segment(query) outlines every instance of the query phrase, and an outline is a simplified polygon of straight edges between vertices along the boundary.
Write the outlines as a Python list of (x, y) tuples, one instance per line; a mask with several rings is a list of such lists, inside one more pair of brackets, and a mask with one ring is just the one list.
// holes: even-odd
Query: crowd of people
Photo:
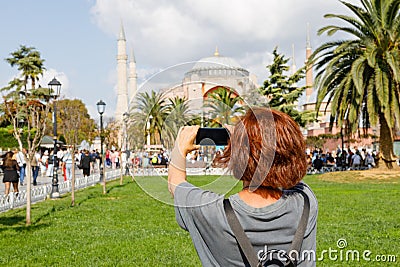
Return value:
[[(44, 177), (53, 178), (53, 171), (60, 172), (64, 181), (71, 180), (73, 171), (81, 170), (83, 176), (88, 176), (94, 173), (101, 171), (101, 153), (97, 150), (90, 151), (86, 149), (73, 151), (69, 148), (64, 147), (58, 149), (56, 155), (54, 155), (54, 150), (45, 149), (41, 149), (35, 152), (34, 156), (30, 160), (25, 147), (21, 150), (16, 149), (7, 152), (2, 155), (0, 159), (0, 164), (7, 195), (9, 192), (12, 183), (14, 192), (19, 192), (19, 185), (23, 186), (25, 182), (27, 162), (29, 161), (32, 169), (32, 184), (36, 187), (38, 177)], [(134, 166), (142, 168), (147, 168), (153, 166), (158, 166), (167, 167), (169, 159), (167, 154), (163, 149), (156, 152), (139, 151), (135, 153), (130, 151), (121, 151), (114, 149), (106, 149), (104, 154), (105, 160), (105, 167), (110, 169), (125, 168), (128, 175), (128, 169)], [(57, 166), (54, 165), (55, 158)]]
[(336, 151), (324, 153), (322, 149), (315, 148), (312, 152), (309, 148), (306, 152), (308, 161), (308, 173), (319, 173), (329, 171), (354, 170), (363, 170), (370, 169), (376, 167), (379, 162), (379, 154), (375, 151), (368, 150), (364, 148), (360, 149), (356, 148), (348, 150), (343, 150), (339, 148)]
[[(56, 153), (57, 165), (54, 171), (54, 151), (46, 149), (37, 151), (34, 156), (30, 161), (32, 171), (33, 185), (36, 186), (38, 177), (53, 177), (53, 172), (60, 170), (64, 181), (72, 180), (72, 170), (81, 170), (83, 176), (88, 176), (94, 173), (101, 171), (101, 153), (97, 150), (90, 151), (86, 149), (73, 151), (69, 148), (61, 148)], [(328, 171), (353, 170), (357, 170), (370, 169), (376, 167), (379, 162), (379, 154), (374, 151), (356, 148), (342, 151), (339, 147), (336, 151), (329, 152), (325, 152), (321, 149), (316, 148), (313, 150), (307, 149), (308, 173), (320, 173)], [(111, 169), (121, 168), (125, 170), (125, 174), (129, 174), (129, 169), (133, 167), (139, 168), (160, 167), (167, 167), (169, 163), (169, 156), (168, 152), (162, 149), (158, 151), (121, 151), (114, 149), (106, 149), (104, 154), (105, 160), (105, 167)], [(23, 185), (25, 181), (26, 171), (26, 164), (28, 160), (27, 152), (25, 148), (21, 150), (16, 149), (2, 155), (2, 159), (3, 181), (6, 186), (6, 193), (8, 193), (12, 184), (15, 192), (18, 192), (18, 185)], [(205, 160), (208, 158), (199, 151), (187, 155), (188, 162), (195, 162)]]
[[(95, 170), (96, 164), (99, 158), (94, 150), (92, 156), (85, 150), (72, 153), (71, 149), (63, 148), (58, 151), (55, 156), (53, 150), (39, 150), (35, 152), (33, 157), (30, 160), (25, 147), (21, 150), (15, 149), (2, 154), (0, 162), (1, 168), (3, 172), (3, 181), (5, 184), (5, 193), (9, 194), (11, 183), (13, 186), (14, 193), (19, 191), (18, 185), (24, 186), (27, 170), (27, 162), (29, 162), (32, 170), (32, 183), (34, 186), (38, 185), (37, 181), (38, 177), (53, 177), (54, 171), (62, 170), (61, 171), (64, 181), (72, 179), (73, 161), (73, 157), (76, 161), (75, 167), (81, 166), (84, 174), (82, 175), (87, 176), (91, 173), (90, 169)], [(53, 164), (55, 159), (57, 165)]]

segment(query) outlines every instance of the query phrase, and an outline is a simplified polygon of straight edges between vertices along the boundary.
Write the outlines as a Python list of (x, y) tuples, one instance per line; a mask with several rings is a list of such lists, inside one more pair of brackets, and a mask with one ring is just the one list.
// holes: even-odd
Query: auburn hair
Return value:
[(221, 154), (215, 157), (215, 163), (227, 167), (231, 170), (234, 176), (238, 179), (249, 182), (255, 188), (260, 186), (267, 187), (274, 189), (287, 189), (293, 187), (305, 176), (307, 168), (306, 150), (304, 138), (298, 125), (293, 119), (284, 113), (266, 108), (250, 108), (234, 128), (227, 146)]

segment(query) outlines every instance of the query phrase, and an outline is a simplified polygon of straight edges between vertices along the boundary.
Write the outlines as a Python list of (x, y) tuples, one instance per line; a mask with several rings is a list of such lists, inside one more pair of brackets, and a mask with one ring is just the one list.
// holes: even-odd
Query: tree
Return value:
[(221, 127), (226, 124), (233, 124), (238, 120), (239, 116), (243, 114), (244, 110), (242, 103), (243, 99), (230, 90), (223, 87), (220, 87), (210, 93), (206, 98), (204, 106), (209, 112), (207, 119), (212, 121), (208, 124), (212, 127), (216, 127), (217, 126)]
[[(146, 141), (145, 137), (143, 134), (143, 129), (144, 127), (142, 122), (142, 124), (138, 124), (137, 121), (135, 125), (133, 122), (128, 125), (128, 129), (127, 130), (129, 134), (128, 135), (128, 144), (129, 142), (131, 148), (136, 151), (137, 150), (143, 149), (143, 147)], [(134, 117), (135, 116), (131, 116), (130, 121), (132, 117)]]
[(194, 117), (189, 114), (189, 108), (187, 99), (176, 96), (167, 100), (168, 102), (165, 107), (165, 113), (169, 115), (165, 119), (162, 130), (163, 144), (168, 148), (173, 147), (177, 134), (180, 128), (185, 125)]
[[(18, 66), (18, 69), (21, 70), (21, 77), (13, 79), (7, 86), (0, 89), (3, 93), (3, 102), (0, 106), (1, 112), (5, 115), (12, 126), (14, 136), (18, 142), (20, 151), (23, 149), (23, 142), (22, 140), (24, 132), (21, 127), (26, 127), (27, 159), (31, 159), (35, 156), (35, 152), (38, 148), (46, 130), (46, 128), (50, 106), (47, 102), (49, 101), (49, 93), (48, 89), (42, 88), (35, 88), (35, 82), (44, 69), (42, 64), (44, 60), (40, 58), (40, 53), (33, 48), (27, 48), (22, 45), (20, 50), (12, 53), (12, 57), (5, 59), (13, 66)], [(27, 195), (26, 218), (26, 225), (31, 225), (31, 181), (32, 173), (30, 160), (27, 160), (27, 164), (26, 168), (27, 172)], [(28, 92), (27, 87), (28, 78), (32, 78), (32, 87)]]
[[(65, 138), (66, 143), (72, 147), (72, 151), (70, 151), (72, 155), (72, 163), (74, 167), (75, 161), (74, 153), (76, 145), (82, 143), (80, 142), (88, 138), (92, 140), (94, 135), (96, 126), (94, 120), (90, 118), (86, 107), (82, 101), (77, 99), (72, 100), (68, 99), (64, 99), (57, 102), (57, 115), (56, 113), (59, 136)], [(71, 206), (74, 206), (75, 202), (75, 168), (72, 169), (71, 194)]]
[[(139, 93), (137, 100), (133, 108), (134, 112), (131, 113), (131, 120), (134, 125), (142, 130), (143, 136), (147, 136), (147, 131), (150, 131), (151, 139), (153, 144), (162, 144), (162, 138), (161, 134), (163, 126), (164, 121), (167, 115), (166, 110), (165, 103), (166, 101), (163, 93), (157, 93), (153, 90), (150, 94), (146, 92)], [(149, 126), (149, 129), (146, 127)]]
[(95, 122), (90, 116), (85, 105), (81, 100), (75, 99), (65, 99), (57, 101), (57, 123), (59, 135), (63, 135), (69, 145), (77, 144), (86, 139), (94, 139), (96, 132), (95, 133), (96, 126)]
[(27, 85), (29, 78), (31, 81), (31, 88), (34, 89), (36, 88), (36, 81), (38, 81), (40, 75), (42, 75), (45, 69), (43, 65), (44, 61), (41, 57), (40, 52), (33, 47), (28, 47), (24, 45), (20, 45), (20, 49), (11, 53), (11, 57), (5, 59), (12, 67), (17, 66), (18, 70), (21, 71), (23, 78), (23, 83), (24, 91), (27, 92)]
[(305, 77), (305, 67), (301, 68), (291, 75), (286, 75), (290, 68), (287, 64), (289, 59), (284, 57), (284, 55), (277, 52), (277, 48), (275, 48), (273, 52), (274, 57), (273, 64), (266, 66), (270, 73), (269, 78), (265, 80), (263, 86), (259, 90), (261, 94), (267, 97), (267, 102), (270, 108), (286, 113), (296, 121), (300, 126), (305, 127), (310, 122), (315, 121), (315, 112), (311, 111), (300, 111), (297, 107), (299, 98), (306, 88), (306, 86), (298, 87), (296, 84)]
[(364, 127), (371, 125), (380, 125), (380, 149), (387, 168), (392, 168), (395, 157), (393, 150), (394, 131), (396, 126), (399, 127), (400, 119), (399, 101), (400, 97), (399, 85), (400, 81), (400, 53), (399, 49), (400, 33), (400, 2), (396, 0), (361, 0), (362, 7), (345, 2), (341, 2), (352, 12), (354, 16), (330, 14), (325, 15), (326, 18), (335, 18), (345, 22), (345, 26), (330, 25), (320, 28), (319, 34), (327, 33), (329, 37), (338, 32), (349, 34), (351, 38), (346, 40), (332, 41), (323, 44), (315, 50), (311, 58), (317, 70), (317, 74), (315, 82), (318, 90), (317, 110), (324, 98), (328, 95), (328, 102), (331, 103), (332, 115), (336, 120), (336, 124), (340, 127), (344, 124), (354, 133), (359, 127), (361, 116), (364, 122)]
[(109, 148), (114, 147), (118, 148), (118, 143), (119, 133), (121, 129), (121, 124), (117, 121), (116, 121), (114, 117), (109, 117), (105, 120), (105, 125), (103, 131), (103, 138), (105, 146)]

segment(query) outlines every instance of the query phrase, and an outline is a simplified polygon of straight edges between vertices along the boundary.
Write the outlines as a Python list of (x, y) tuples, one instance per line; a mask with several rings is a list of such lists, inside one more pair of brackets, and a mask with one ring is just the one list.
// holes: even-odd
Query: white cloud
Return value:
[(251, 52), (253, 53), (247, 52), (244, 56), (244, 57), (238, 59), (241, 65), (246, 67), (252, 74), (256, 75), (257, 79), (260, 84), (265, 80), (268, 75), (268, 71), (266, 68), (267, 65), (271, 64), (273, 60), (273, 56), (271, 52), (265, 51), (261, 52)]
[(334, 22), (323, 18), (324, 13), (346, 13), (346, 9), (339, 1), (303, 0), (270, 0), (266, 1), (256, 0), (243, 1), (239, 0), (204, 0), (200, 1), (188, 0), (176, 1), (142, 0), (97, 0), (91, 11), (93, 22), (103, 31), (116, 39), (119, 33), (121, 20), (124, 26), (129, 50), (130, 45), (134, 47), (138, 73), (144, 76), (156, 69), (160, 69), (183, 62), (197, 60), (212, 54), (216, 44), (220, 49), (221, 54), (234, 58), (258, 77), (260, 83), (265, 78), (266, 74), (265, 66), (269, 64), (272, 59), (271, 54), (274, 47), (278, 46), (278, 51), (288, 57), (292, 57), (292, 44), (294, 44), (297, 66), (302, 65), (305, 59), (306, 25), (310, 23), (311, 42), (313, 47), (317, 47), (322, 41), (324, 37), (318, 37), (316, 31), (323, 26)]

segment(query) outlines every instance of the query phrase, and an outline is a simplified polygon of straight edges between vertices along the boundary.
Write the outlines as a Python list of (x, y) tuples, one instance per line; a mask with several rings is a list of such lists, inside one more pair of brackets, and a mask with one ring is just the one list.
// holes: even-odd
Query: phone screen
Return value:
[(205, 145), (203, 146), (212, 145), (223, 146), (227, 145), (229, 138), (229, 134), (226, 128), (199, 128), (196, 138), (196, 144)]

